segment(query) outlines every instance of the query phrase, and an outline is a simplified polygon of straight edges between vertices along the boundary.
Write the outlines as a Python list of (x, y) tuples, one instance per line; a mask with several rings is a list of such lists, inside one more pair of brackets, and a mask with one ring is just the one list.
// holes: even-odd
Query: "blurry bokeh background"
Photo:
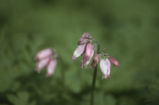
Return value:
[[(0, 105), (89, 105), (91, 83), (93, 70), (92, 72), (88, 67), (85, 71), (80, 68), (81, 58), (73, 62), (71, 58), (74, 50), (76, 48), (77, 42), (83, 32), (89, 32), (95, 39), (101, 43), (102, 48), (105, 48), (108, 53), (117, 59), (120, 63), (120, 68), (112, 68), (110, 80), (102, 80), (100, 70), (98, 70), (98, 74), (95, 95), (95, 105), (159, 105), (159, 47), (159, 0), (100, 0), (96, 1), (88, 0), (0, 0)], [(45, 77), (45, 69), (39, 74), (35, 72), (35, 64), (34, 57), (39, 50), (47, 47), (56, 48), (62, 59), (58, 60), (58, 64), (55, 73), (52, 77), (48, 78)]]

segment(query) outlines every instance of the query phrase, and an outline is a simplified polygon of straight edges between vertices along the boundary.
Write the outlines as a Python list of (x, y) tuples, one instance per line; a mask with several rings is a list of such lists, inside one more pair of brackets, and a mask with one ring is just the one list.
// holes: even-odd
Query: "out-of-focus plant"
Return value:
[(36, 71), (39, 72), (45, 67), (47, 67), (47, 74), (45, 75), (50, 76), (54, 73), (56, 66), (57, 62), (56, 57), (57, 59), (57, 53), (55, 49), (51, 50), (53, 49), (48, 48), (46, 49), (45, 49), (41, 51), (36, 55), (35, 59), (37, 60)]

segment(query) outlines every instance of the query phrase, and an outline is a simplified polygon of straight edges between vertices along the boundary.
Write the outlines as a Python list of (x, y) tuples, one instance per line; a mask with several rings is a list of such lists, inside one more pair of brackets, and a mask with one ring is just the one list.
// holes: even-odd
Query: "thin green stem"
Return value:
[(91, 93), (90, 105), (94, 105), (94, 91), (96, 82), (97, 70), (97, 66), (96, 66), (94, 71), (93, 74), (92, 86)]

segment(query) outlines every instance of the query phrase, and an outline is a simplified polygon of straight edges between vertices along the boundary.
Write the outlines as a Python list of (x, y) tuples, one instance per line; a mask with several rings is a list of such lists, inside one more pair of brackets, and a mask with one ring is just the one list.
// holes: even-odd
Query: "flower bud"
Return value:
[(92, 36), (88, 33), (83, 33), (81, 38), (79, 39), (78, 44), (79, 45), (81, 45), (86, 44), (92, 40)]
[(113, 65), (117, 67), (119, 67), (119, 63), (118, 62), (115, 58), (111, 57), (108, 58)]
[(85, 32), (83, 33), (81, 38), (86, 39), (92, 39), (92, 37), (89, 33)]

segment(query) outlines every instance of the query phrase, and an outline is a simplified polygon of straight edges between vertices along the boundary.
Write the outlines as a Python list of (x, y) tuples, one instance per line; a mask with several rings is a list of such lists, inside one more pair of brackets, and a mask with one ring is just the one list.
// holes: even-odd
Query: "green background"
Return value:
[[(95, 0), (97, 1), (89, 0), (0, 0), (0, 105), (89, 105), (91, 83), (93, 71), (88, 68), (85, 71), (80, 68), (81, 58), (72, 62), (71, 58), (75, 48), (77, 47), (77, 42), (83, 32), (89, 32), (101, 45), (106, 51), (120, 62), (120, 68), (111, 67), (111, 78), (108, 80), (101, 80), (101, 72), (98, 68), (98, 72), (95, 95), (95, 105), (159, 105), (159, 59), (159, 0)], [(38, 51), (46, 47), (56, 48), (59, 54), (61, 59), (58, 59), (58, 64), (54, 75), (49, 78), (45, 78), (45, 69), (39, 74), (35, 72), (35, 64), (34, 57)]]

